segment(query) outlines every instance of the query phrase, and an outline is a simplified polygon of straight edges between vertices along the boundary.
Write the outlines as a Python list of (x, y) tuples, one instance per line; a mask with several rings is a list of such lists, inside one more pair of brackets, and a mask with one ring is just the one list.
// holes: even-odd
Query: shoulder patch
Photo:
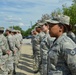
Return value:
[(66, 52), (71, 55), (73, 56), (76, 55), (76, 48), (72, 49), (71, 51), (71, 49), (67, 49), (67, 51)]
[(71, 56), (72, 55), (75, 55), (76, 53), (76, 48), (70, 51)]

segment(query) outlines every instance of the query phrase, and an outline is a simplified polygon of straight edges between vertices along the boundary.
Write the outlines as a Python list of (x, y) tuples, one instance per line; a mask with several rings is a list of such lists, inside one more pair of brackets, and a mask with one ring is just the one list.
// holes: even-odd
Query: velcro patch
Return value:
[(73, 56), (76, 55), (76, 48), (72, 49), (74, 50), (67, 49), (69, 50), (66, 50), (67, 53)]

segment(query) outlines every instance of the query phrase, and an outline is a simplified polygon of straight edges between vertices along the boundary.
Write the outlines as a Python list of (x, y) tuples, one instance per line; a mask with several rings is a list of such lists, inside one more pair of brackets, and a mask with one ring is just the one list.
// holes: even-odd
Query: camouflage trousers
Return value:
[(3, 55), (0, 59), (1, 60), (0, 63), (1, 64), (0, 67), (0, 75), (8, 75), (8, 69), (6, 63), (8, 56), (9, 55)]
[(13, 66), (14, 60), (12, 54), (12, 52), (8, 57), (8, 61), (7, 59), (6, 64), (8, 71), (8, 72), (10, 75), (12, 71), (13, 73)]
[(47, 75), (47, 64), (42, 64), (41, 67), (41, 73), (40, 71), (41, 75)]
[(37, 52), (36, 51), (34, 59), (35, 61), (35, 70), (38, 70), (40, 67), (40, 63), (41, 59), (40, 54), (41, 53)]
[(16, 53), (14, 55), (14, 61), (15, 65), (18, 65), (19, 55), (18, 54), (18, 50), (16, 50)]
[(8, 75), (8, 72), (6, 71), (2, 71), (0, 68), (0, 75)]
[(8, 75), (8, 71), (7, 70), (6, 65), (3, 65), (0, 69), (0, 75)]
[(48, 65), (47, 60), (47, 54), (43, 54), (41, 60), (42, 64), (41, 62), (41, 75), (47, 75), (47, 71), (48, 73), (47, 68), (47, 63)]
[(19, 49), (18, 54), (18, 62), (21, 56), (21, 51)]

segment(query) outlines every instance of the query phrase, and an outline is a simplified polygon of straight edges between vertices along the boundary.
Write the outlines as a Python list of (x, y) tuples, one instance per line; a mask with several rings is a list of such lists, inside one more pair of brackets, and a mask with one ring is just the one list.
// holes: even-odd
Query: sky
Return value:
[(6, 28), (8, 28), (10, 26), (19, 26), (24, 30), (26, 30), (32, 26), (30, 25), (34, 25), (37, 21), (38, 20), (40, 20), (43, 13), (44, 14), (51, 14), (51, 12), (52, 12), (58, 8), (62, 9), (62, 5), (66, 3), (67, 6), (70, 6), (72, 4), (72, 0), (0, 0), (0, 28), (2, 26)]

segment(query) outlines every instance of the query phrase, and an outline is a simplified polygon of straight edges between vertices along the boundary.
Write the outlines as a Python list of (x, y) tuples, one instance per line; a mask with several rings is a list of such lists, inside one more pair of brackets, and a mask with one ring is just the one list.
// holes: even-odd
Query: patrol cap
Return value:
[(41, 26), (46, 24), (46, 22), (39, 22), (38, 24), (37, 22), (36, 29), (37, 27), (41, 28)]
[(12, 32), (18, 32), (16, 30), (12, 30)]
[(46, 22), (42, 22), (37, 24), (39, 24), (39, 26), (41, 26), (46, 24)]
[(7, 28), (6, 31), (9, 30), (7, 31), (12, 31), (12, 29), (11, 28)]
[(15, 31), (20, 33), (20, 30), (17, 30)]
[(60, 22), (59, 21), (50, 19), (45, 21), (48, 23), (56, 24)]
[(18, 32), (18, 30), (14, 30), (14, 32)]
[(70, 17), (65, 15), (58, 15), (57, 17), (52, 19), (46, 20), (46, 22), (54, 24), (62, 23), (61, 24), (69, 25), (70, 19)]
[(0, 31), (4, 31), (4, 27), (0, 27)]
[(61, 15), (60, 18), (60, 23), (68, 25), (71, 25), (69, 24), (70, 22), (70, 17), (66, 15)]
[(35, 29), (38, 28), (40, 28), (40, 25), (38, 23), (35, 27)]

